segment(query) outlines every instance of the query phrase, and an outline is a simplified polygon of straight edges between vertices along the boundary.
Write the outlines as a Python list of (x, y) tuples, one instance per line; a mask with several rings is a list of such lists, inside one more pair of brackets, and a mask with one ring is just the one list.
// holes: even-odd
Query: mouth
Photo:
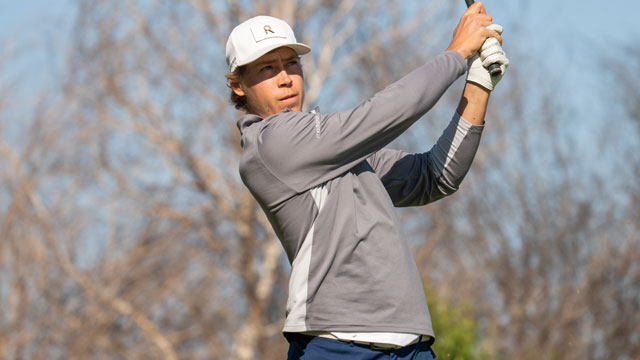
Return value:
[(286, 102), (290, 102), (295, 101), (296, 97), (297, 99), (297, 94), (292, 94), (285, 96), (279, 99), (279, 101)]

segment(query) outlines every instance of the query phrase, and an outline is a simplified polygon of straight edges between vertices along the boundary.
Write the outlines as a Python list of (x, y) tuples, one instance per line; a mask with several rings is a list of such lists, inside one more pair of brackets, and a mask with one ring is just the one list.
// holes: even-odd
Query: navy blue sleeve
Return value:
[(459, 186), (467, 173), (475, 156), (479, 144), (483, 126), (473, 126), (456, 114), (436, 143), (427, 153), (412, 154), (397, 150), (383, 149), (372, 155), (368, 161), (382, 182), (393, 202), (396, 207), (415, 206), (429, 203), (451, 194), (458, 190)]

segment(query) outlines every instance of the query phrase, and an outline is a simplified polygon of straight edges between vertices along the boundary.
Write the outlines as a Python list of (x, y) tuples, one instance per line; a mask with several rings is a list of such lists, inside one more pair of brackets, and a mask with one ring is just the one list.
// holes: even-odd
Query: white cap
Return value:
[(231, 72), (234, 71), (237, 67), (248, 64), (256, 60), (265, 54), (277, 48), (285, 46), (290, 48), (297, 52), (298, 56), (308, 53), (311, 49), (307, 45), (297, 42), (293, 31), (287, 23), (279, 19), (268, 16), (257, 16), (246, 21), (235, 27), (229, 36), (226, 46), (226, 60)]

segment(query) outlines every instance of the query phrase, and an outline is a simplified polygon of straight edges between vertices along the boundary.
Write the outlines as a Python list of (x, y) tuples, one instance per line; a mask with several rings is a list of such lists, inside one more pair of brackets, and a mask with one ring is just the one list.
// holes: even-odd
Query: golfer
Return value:
[[(303, 68), (299, 57), (311, 51), (309, 47), (297, 41), (291, 28), (284, 21), (268, 16), (254, 17), (238, 25), (230, 34), (226, 48), (226, 58), (230, 71), (227, 75), (233, 104), (247, 113), (238, 121), (243, 151), (240, 167), (241, 178), (266, 214), (285, 251), (292, 266), (283, 332), (289, 343), (288, 359), (436, 359), (430, 347), (435, 338), (420, 276), (393, 207), (425, 205), (455, 192), (469, 169), (480, 141), (489, 94), (502, 76), (491, 77), (481, 62), (490, 58), (505, 70), (509, 62), (499, 46), (483, 48), (481, 57), (477, 53), (487, 38), (501, 39), (498, 27), (489, 27), (493, 22), (479, 1), (464, 13), (446, 50), (367, 100), (350, 109), (332, 113), (302, 111), (304, 97)], [(457, 111), (431, 150), (416, 154), (385, 148), (431, 108), (455, 80), (466, 73), (467, 81)]]

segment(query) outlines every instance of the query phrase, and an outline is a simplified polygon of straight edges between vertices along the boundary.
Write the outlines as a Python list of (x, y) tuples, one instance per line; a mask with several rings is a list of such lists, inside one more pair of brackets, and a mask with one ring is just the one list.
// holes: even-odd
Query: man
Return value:
[[(303, 72), (299, 56), (310, 52), (310, 47), (297, 42), (291, 28), (282, 20), (263, 16), (255, 17), (237, 26), (229, 36), (226, 51), (230, 72), (227, 76), (235, 105), (248, 113), (237, 122), (242, 135), (243, 152), (240, 169), (242, 179), (266, 214), (283, 246), (292, 265), (284, 333), (290, 344), (288, 359), (377, 359), (383, 356), (417, 359), (435, 359), (431, 348), (434, 335), (420, 277), (408, 246), (404, 240), (393, 207), (423, 205), (454, 193), (470, 167), (480, 140), (489, 93), (502, 77), (490, 77), (477, 52), (487, 38), (501, 39), (499, 32), (490, 29), (491, 18), (478, 1), (463, 14), (446, 51), (354, 108), (334, 113), (302, 112), (304, 95)], [(424, 154), (412, 154), (384, 148), (430, 109), (453, 82), (468, 70), (467, 82), (456, 114), (433, 148)], [(482, 59), (500, 63), (504, 73), (508, 62), (500, 46), (482, 49)]]

